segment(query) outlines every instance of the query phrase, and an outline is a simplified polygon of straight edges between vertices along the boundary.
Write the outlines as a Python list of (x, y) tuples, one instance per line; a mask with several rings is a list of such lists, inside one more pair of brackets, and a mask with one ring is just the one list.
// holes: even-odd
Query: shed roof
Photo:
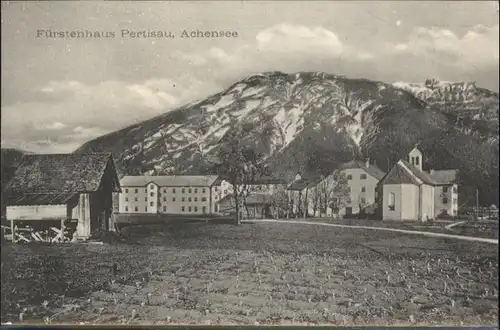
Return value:
[(7, 197), (7, 205), (12, 206), (40, 205), (59, 205), (66, 204), (72, 199), (77, 197), (79, 193), (65, 192), (66, 193), (52, 194), (27, 194), (11, 195)]
[(159, 186), (188, 187), (190, 186), (209, 187), (221, 181), (217, 175), (196, 176), (190, 175), (173, 175), (169, 176), (125, 176), (121, 179), (120, 183), (122, 187), (143, 187), (150, 183), (154, 183)]
[[(101, 184), (102, 178), (108, 165), (115, 171), (111, 154), (107, 153), (93, 153), (89, 154), (34, 154), (26, 155), (21, 159), (12, 179), (6, 187), (6, 194), (9, 196), (19, 196), (28, 194), (55, 195), (69, 193), (91, 192), (99, 189)], [(116, 172), (114, 172), (115, 178), (118, 184)]]

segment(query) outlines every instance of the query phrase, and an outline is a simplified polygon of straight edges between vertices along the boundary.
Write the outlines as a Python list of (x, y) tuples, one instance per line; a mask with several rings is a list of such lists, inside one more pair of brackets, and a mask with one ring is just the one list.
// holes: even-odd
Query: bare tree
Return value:
[(263, 173), (265, 167), (263, 163), (264, 157), (243, 145), (238, 137), (237, 132), (229, 136), (227, 142), (223, 144), (219, 150), (218, 158), (214, 167), (218, 173), (226, 178), (232, 184), (232, 193), (236, 214), (236, 223), (240, 225), (240, 207), (248, 195), (251, 191), (251, 184), (254, 183), (256, 178)]
[(289, 201), (287, 192), (285, 187), (281, 185), (278, 185), (278, 186), (272, 195), (272, 209), (273, 217), (276, 218), (283, 218), (287, 213), (289, 209)]
[(335, 214), (338, 216), (340, 209), (346, 205), (347, 200), (349, 196), (348, 184), (347, 179), (345, 173), (337, 170), (322, 181), (318, 184), (319, 194), (319, 199), (321, 214), (327, 214), (329, 209), (331, 209), (333, 214)]
[(313, 215), (316, 216), (317, 211), (320, 204), (320, 191), (317, 185), (309, 189), (309, 193), (308, 196), (309, 200), (308, 201), (311, 206), (313, 211)]

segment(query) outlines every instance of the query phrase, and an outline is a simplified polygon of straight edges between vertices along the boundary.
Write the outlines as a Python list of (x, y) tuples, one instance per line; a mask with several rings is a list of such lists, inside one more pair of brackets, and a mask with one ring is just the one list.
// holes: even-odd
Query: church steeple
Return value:
[(409, 163), (417, 168), (422, 171), (423, 156), (422, 152), (418, 149), (418, 142), (410, 152), (408, 156), (409, 156)]

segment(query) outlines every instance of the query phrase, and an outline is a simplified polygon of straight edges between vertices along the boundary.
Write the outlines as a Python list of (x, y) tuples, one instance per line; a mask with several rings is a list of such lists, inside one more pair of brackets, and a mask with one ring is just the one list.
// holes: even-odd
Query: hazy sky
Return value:
[[(499, 31), (498, 6), (496, 2), (437, 2), (383, 1), (379, 2), (301, 1), (249, 1), (101, 2), (2, 2), (2, 55), (2, 87), (1, 110), (2, 146), (19, 148), (40, 152), (70, 152), (87, 140), (207, 96), (252, 73), (273, 70), (289, 72), (302, 71), (321, 71), (390, 82), (403, 81), (420, 82), (430, 77), (455, 81), (476, 81), (479, 86), (498, 91)], [(192, 31), (197, 29), (237, 31), (239, 37), (222, 39), (198, 39), (180, 38), (183, 30)], [(50, 38), (37, 30), (68, 31), (114, 32), (116, 37), (100, 38)], [(171, 31), (176, 38), (130, 38), (121, 36), (122, 28), (131, 31), (152, 30)]]

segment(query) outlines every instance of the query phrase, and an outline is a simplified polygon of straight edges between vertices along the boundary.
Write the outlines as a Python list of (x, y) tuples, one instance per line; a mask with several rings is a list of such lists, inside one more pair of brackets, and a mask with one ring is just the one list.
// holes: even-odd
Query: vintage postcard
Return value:
[(1, 321), (3, 326), (24, 324), (201, 325), (401, 325), (498, 326), (499, 10), (496, 1), (170, 1), (105, 2), (89, 1), (1, 1), (2, 96), (1, 101)]

